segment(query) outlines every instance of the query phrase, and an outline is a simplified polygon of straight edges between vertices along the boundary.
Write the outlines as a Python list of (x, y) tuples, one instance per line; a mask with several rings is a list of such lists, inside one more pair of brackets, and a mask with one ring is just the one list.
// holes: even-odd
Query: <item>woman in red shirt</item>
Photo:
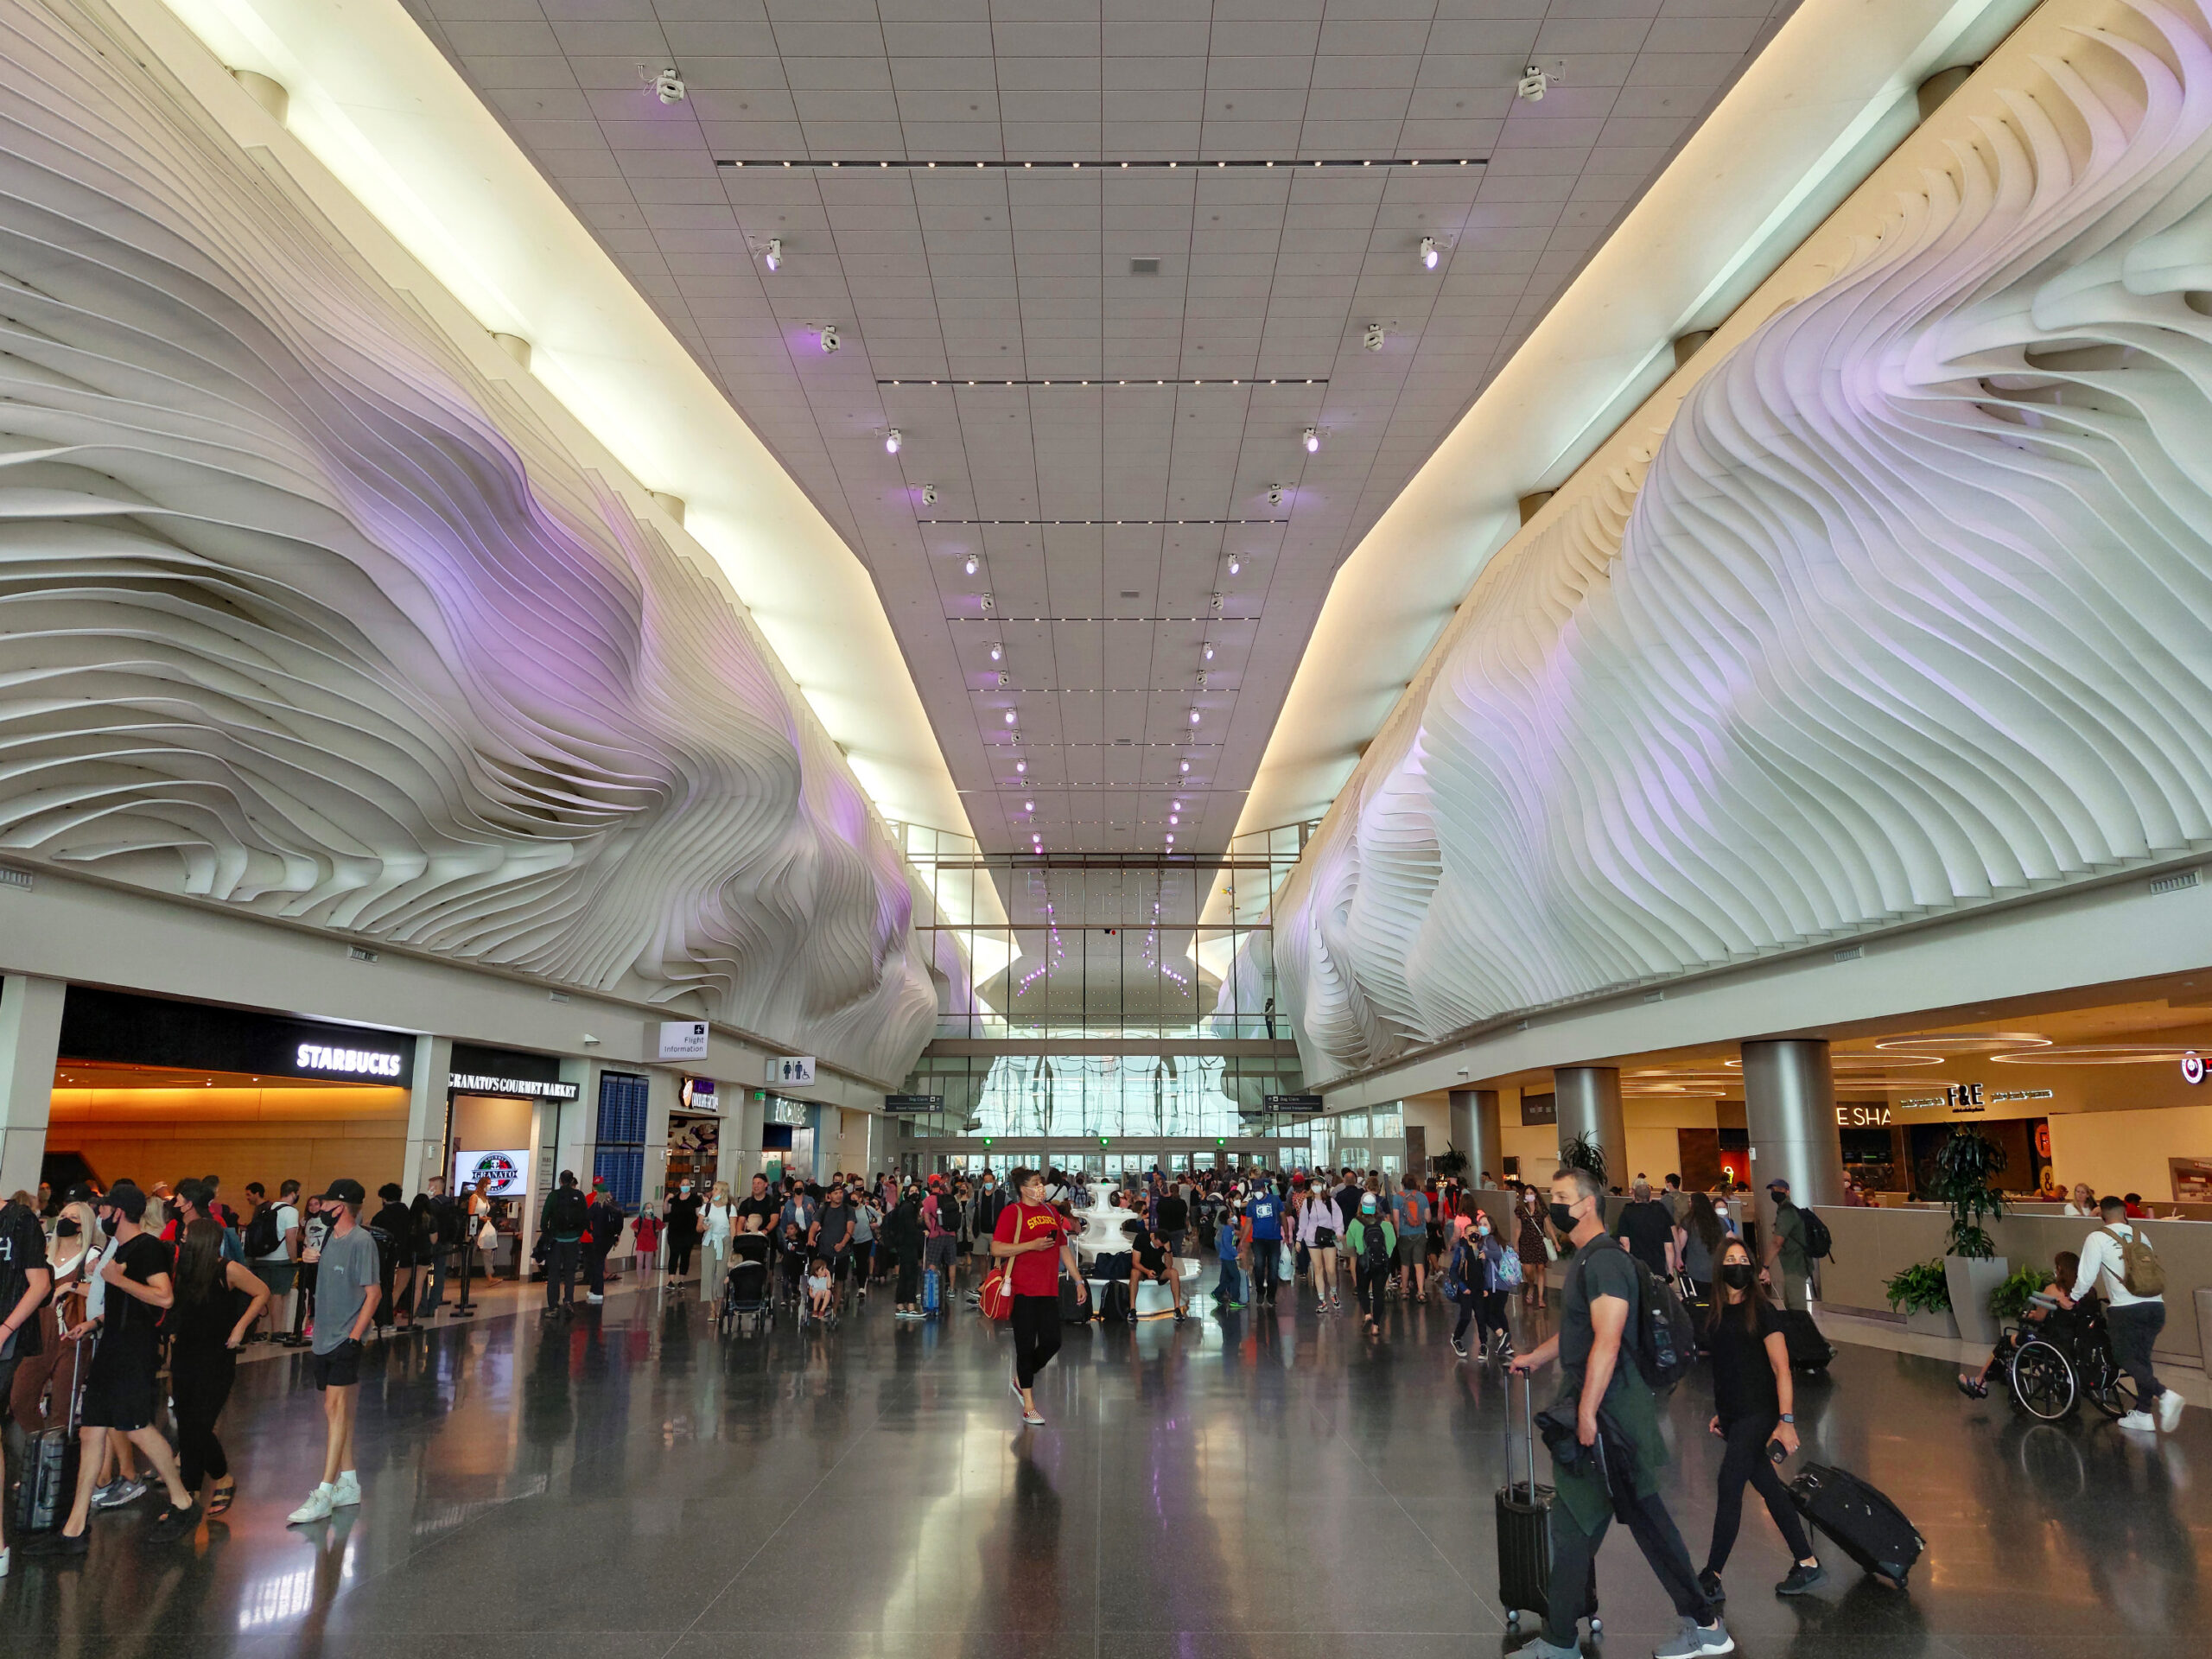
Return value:
[(1036, 1408), (1032, 1388), (1036, 1376), (1061, 1346), (1058, 1275), (1062, 1262), (1074, 1279), (1078, 1302), (1087, 1299), (1087, 1290), (1062, 1216), (1045, 1202), (1046, 1181), (1041, 1172), (1020, 1168), (1010, 1179), (1019, 1200), (1001, 1212), (990, 1250), (993, 1257), (1007, 1258), (1012, 1296), (1011, 1321), (1015, 1347), (1014, 1368), (1010, 1385), (1020, 1402), (1024, 1422), (1035, 1427), (1046, 1421)]

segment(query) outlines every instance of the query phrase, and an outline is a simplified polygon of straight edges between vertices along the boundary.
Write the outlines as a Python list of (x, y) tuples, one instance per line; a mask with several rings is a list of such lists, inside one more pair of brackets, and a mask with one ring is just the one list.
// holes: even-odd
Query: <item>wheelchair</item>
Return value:
[(2059, 1308), (2054, 1298), (2040, 1294), (2031, 1298), (2031, 1303), (2045, 1310), (2042, 1321), (2024, 1321), (2006, 1329), (1999, 1346), (1999, 1368), (2016, 1405), (2031, 1417), (2054, 1423), (2073, 1414), (2085, 1399), (2106, 1417), (2116, 1419), (2138, 1408), (2133, 1382), (2114, 1364), (2103, 1318)]

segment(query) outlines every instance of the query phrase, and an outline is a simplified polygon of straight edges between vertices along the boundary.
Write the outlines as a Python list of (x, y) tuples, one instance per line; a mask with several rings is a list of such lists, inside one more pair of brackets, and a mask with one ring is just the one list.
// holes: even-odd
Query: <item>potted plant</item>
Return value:
[(1456, 1146), (1447, 1144), (1446, 1150), (1430, 1158), (1431, 1171), (1439, 1178), (1463, 1178), (1468, 1170), (1469, 1161), (1466, 1154), (1457, 1149)]
[(1917, 1334), (1956, 1338), (1959, 1331), (1951, 1313), (1951, 1300), (1945, 1264), (1941, 1259), (1910, 1264), (1885, 1281), (1885, 1294), (1893, 1310), (1904, 1312), (1907, 1329)]
[(1983, 1224), (2003, 1217), (2005, 1202), (1996, 1180), (2007, 1164), (2003, 1148), (1969, 1126), (1955, 1126), (1936, 1155), (1936, 1196), (1952, 1213), (1944, 1261), (1951, 1309), (1961, 1337), (1978, 1344), (1995, 1343), (1999, 1328), (1990, 1310), (1990, 1297), (2008, 1274), (2009, 1262), (1996, 1253), (1995, 1243)]
[(2026, 1313), (2031, 1297), (2042, 1292), (2051, 1280), (2049, 1269), (2031, 1264), (2012, 1272), (1990, 1294), (1989, 1306), (1992, 1315), (2000, 1324), (2018, 1320)]
[[(1604, 1152), (1586, 1129), (1560, 1145), (1560, 1161), (1563, 1166), (1587, 1170), (1593, 1175), (1599, 1190), (1599, 1219), (1609, 1224), (1610, 1196), (1606, 1183), (1606, 1167)], [(1567, 1238), (1561, 1236), (1558, 1241), (1562, 1257), (1572, 1253), (1573, 1247)]]

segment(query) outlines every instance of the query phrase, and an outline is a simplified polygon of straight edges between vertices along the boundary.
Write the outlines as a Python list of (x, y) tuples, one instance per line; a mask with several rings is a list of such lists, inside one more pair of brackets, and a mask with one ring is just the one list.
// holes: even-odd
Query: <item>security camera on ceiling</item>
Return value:
[(821, 348), (824, 353), (834, 354), (840, 349), (840, 340), (836, 325), (824, 325), (820, 331), (819, 338)]
[(664, 68), (655, 78), (652, 83), (654, 93), (663, 104), (670, 105), (683, 101), (686, 96), (685, 84), (674, 67)]
[(1370, 353), (1382, 351), (1384, 343), (1386, 329), (1383, 324), (1378, 321), (1368, 324), (1364, 334), (1363, 348)]

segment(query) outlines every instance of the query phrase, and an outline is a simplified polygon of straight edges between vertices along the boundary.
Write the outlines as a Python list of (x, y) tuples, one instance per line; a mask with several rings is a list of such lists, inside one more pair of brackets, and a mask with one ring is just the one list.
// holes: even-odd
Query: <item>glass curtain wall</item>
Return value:
[[(916, 921), (939, 985), (938, 1039), (905, 1083), (907, 1096), (943, 1098), (943, 1109), (912, 1119), (906, 1139), (1007, 1138), (1205, 1142), (1258, 1136), (1286, 1141), (1284, 1160), (1304, 1162), (1307, 1124), (1268, 1115), (1265, 1096), (1300, 1093), (1303, 1084), (1287, 1024), (1276, 1019), (1272, 955), (1266, 948), (1274, 900), (1313, 826), (1298, 825), (1240, 838), (1225, 855), (1141, 858), (982, 854), (970, 839), (909, 824), (898, 830), (928, 904)], [(1019, 1042), (1020, 1053), (963, 1052)]]

